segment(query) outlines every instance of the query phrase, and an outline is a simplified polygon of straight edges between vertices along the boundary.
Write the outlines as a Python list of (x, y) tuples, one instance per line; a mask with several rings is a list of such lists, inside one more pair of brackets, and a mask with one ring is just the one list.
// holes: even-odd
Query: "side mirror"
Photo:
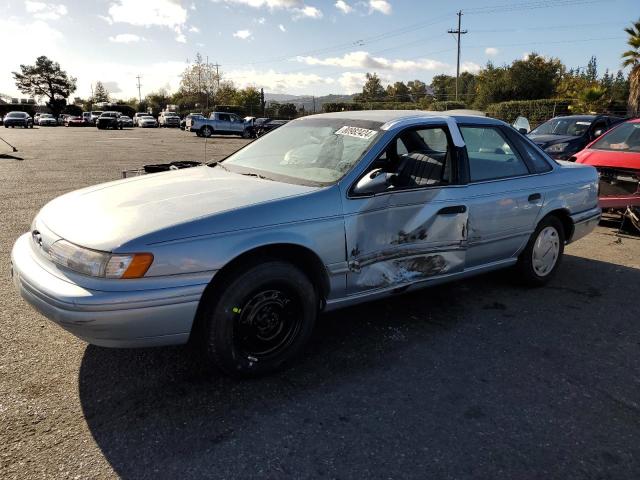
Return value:
[(599, 137), (604, 133), (602, 129), (598, 129), (593, 132), (593, 138), (595, 139)]
[(526, 117), (520, 116), (519, 115), (512, 125), (515, 128), (521, 133), (526, 135), (527, 134), (531, 131), (530, 123)]
[(375, 169), (360, 179), (354, 188), (354, 193), (359, 194), (373, 194), (385, 191), (391, 184), (391, 180), (394, 175), (390, 173), (385, 172), (381, 169)]

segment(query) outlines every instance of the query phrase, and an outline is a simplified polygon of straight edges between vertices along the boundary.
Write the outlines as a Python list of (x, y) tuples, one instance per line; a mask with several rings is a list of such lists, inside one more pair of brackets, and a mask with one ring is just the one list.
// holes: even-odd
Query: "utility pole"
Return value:
[(206, 110), (208, 113), (209, 109), (209, 101), (210, 79), (211, 81), (210, 76), (209, 65), (208, 54), (206, 57), (206, 66), (207, 64), (206, 73), (207, 77), (206, 86)]
[(312, 96), (313, 104), (313, 112), (315, 115), (316, 111), (316, 101), (315, 96), (316, 95)]
[(217, 62), (213, 65), (216, 69), (216, 75), (217, 87), (219, 90), (220, 86), (220, 82), (219, 67), (221, 67), (222, 66), (217, 63)]
[(456, 34), (457, 36), (457, 63), (455, 91), (455, 96), (456, 102), (458, 99), (459, 85), (460, 65), (461, 43), (461, 35), (469, 33), (467, 30), (461, 30), (461, 18), (463, 14), (461, 10), (457, 13), (458, 19), (458, 26), (457, 30), (450, 29), (447, 33)]
[(141, 98), (141, 89), (140, 78), (141, 78), (139, 74), (136, 76), (137, 80), (137, 86), (139, 94), (139, 105), (142, 103)]

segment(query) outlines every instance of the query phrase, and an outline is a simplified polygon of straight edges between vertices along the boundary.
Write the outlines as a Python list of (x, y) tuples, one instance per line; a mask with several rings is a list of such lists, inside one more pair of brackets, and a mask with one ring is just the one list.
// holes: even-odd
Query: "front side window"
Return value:
[(316, 118), (308, 117), (288, 123), (253, 142), (224, 160), (222, 166), (227, 169), (242, 174), (263, 176), (267, 178), (301, 184), (322, 186), (333, 184), (345, 175), (371, 147), (380, 136), (381, 122), (325, 117)]
[(386, 189), (388, 191), (440, 186), (450, 183), (451, 157), (451, 150), (447, 133), (444, 127), (435, 127), (413, 128), (404, 131), (388, 144), (384, 151), (373, 163), (365, 174), (369, 174), (375, 170), (380, 170), (389, 176), (389, 183)]
[(222, 121), (230, 121), (230, 116), (226, 114), (220, 114), (219, 116), (219, 120)]
[(466, 145), (469, 162), (470, 180), (474, 182), (526, 175), (529, 171), (525, 163), (519, 156), (507, 138), (498, 128), (486, 126), (461, 126), (460, 129)]

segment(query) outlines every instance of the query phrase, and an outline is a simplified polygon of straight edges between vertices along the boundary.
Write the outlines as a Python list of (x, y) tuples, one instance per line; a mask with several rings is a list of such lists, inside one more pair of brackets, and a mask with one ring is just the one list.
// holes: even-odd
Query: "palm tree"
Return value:
[(628, 102), (628, 113), (633, 116), (640, 116), (640, 19), (630, 27), (624, 29), (629, 36), (627, 42), (631, 49), (622, 54), (623, 62), (623, 67), (631, 67), (631, 71), (629, 75), (630, 90)]

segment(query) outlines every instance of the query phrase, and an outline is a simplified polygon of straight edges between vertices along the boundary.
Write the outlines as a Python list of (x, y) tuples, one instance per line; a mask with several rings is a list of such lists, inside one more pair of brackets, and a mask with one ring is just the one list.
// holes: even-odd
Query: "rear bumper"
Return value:
[(573, 233), (568, 242), (573, 242), (582, 238), (590, 233), (595, 229), (599, 222), (602, 214), (600, 206), (592, 209), (572, 215), (571, 219), (573, 223)]
[(31, 237), (26, 233), (16, 241), (11, 256), (13, 281), (16, 288), (24, 299), (46, 317), (74, 335), (92, 344), (108, 347), (144, 347), (187, 343), (199, 302), (206, 285), (193, 285), (149, 290), (127, 291), (101, 291), (88, 289), (54, 275), (41, 265), (31, 246)]

